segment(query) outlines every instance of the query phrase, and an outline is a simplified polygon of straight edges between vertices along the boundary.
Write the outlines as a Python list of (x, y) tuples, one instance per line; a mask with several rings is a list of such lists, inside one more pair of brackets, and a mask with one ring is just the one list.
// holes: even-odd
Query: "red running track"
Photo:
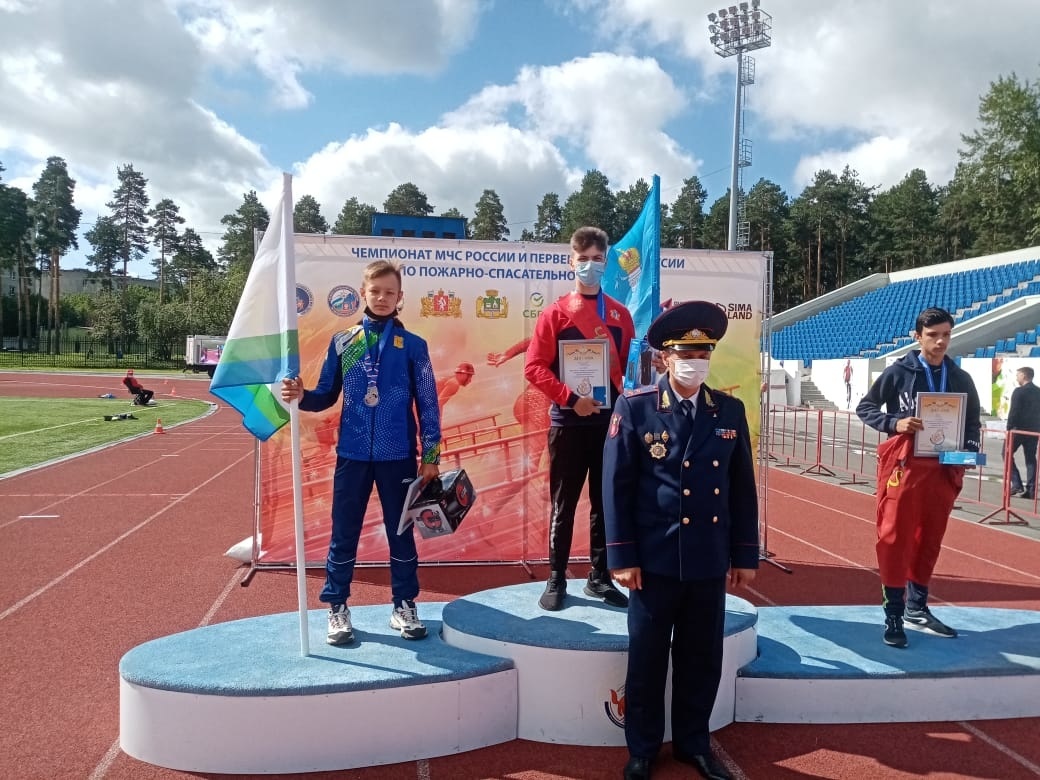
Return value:
[[(0, 713), (0, 776), (14, 780), (65, 778), (180, 778), (198, 776), (155, 767), (127, 757), (118, 750), (118, 659), (143, 641), (214, 622), (296, 609), (295, 575), (270, 572), (258, 574), (247, 588), (238, 587), (246, 569), (222, 554), (252, 531), (253, 442), (232, 411), (224, 409), (199, 421), (0, 481), (0, 545), (5, 563), (0, 583)], [(1018, 720), (878, 725), (804, 725), (734, 724), (714, 734), (717, 748), (738, 778), (997, 778), (1011, 780), (1040, 777), (1040, 718)], [(877, 602), (872, 496), (773, 468), (769, 481), (770, 549), (794, 574), (764, 565), (751, 590), (740, 594), (757, 605), (858, 604)], [(936, 603), (1040, 609), (1040, 543), (986, 525), (954, 521), (950, 526), (932, 587)], [(512, 780), (617, 779), (626, 758), (625, 749), (557, 746), (521, 741), (454, 756), (362, 770), (294, 776), (370, 780), (471, 780), (506, 777)], [(526, 572), (515, 566), (459, 567), (432, 566), (421, 569), (424, 601), (446, 601), (476, 590), (526, 581)], [(119, 376), (0, 374), (0, 395), (95, 396), (118, 387)], [(353, 601), (361, 605), (389, 602), (388, 573), (380, 568), (358, 570)], [(211, 400), (204, 381), (155, 379), (159, 392)], [(654, 769), (657, 780), (691, 777), (690, 769), (671, 761), (667, 745)], [(309, 604), (316, 609), (321, 577), (308, 576)], [(331, 740), (358, 714), (344, 713), (343, 722), (330, 729)], [(403, 717), (401, 739), (422, 721)]]

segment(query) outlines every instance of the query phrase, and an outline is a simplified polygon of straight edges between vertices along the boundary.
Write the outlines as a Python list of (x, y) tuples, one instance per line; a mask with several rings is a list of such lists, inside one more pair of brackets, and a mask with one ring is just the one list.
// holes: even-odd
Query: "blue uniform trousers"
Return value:
[(389, 549), (392, 596), (396, 604), (403, 600), (414, 600), (419, 592), (417, 551), (412, 527), (399, 536), (397, 532), (408, 484), (418, 474), (415, 458), (390, 461), (357, 461), (338, 457), (334, 474), (331, 539), (326, 564), (326, 583), (319, 597), (321, 601), (332, 604), (345, 603), (349, 597), (364, 516), (374, 483), (378, 491)]
[(642, 589), (630, 591), (628, 615), (629, 648), (625, 695), (625, 735), (630, 755), (650, 759), (656, 757), (662, 743), (665, 724), (664, 700), (670, 649), (672, 662), (672, 740), (674, 748), (688, 755), (708, 753), (710, 749), (709, 720), (720, 682), (722, 668), (726, 589), (726, 577), (684, 582), (674, 578), (642, 571)]

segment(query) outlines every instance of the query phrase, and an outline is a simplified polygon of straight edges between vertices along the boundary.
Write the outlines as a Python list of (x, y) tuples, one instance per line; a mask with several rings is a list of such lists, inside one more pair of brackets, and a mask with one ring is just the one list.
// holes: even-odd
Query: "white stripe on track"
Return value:
[[(1013, 574), (1040, 581), (1040, 573), (1022, 570), (958, 548), (944, 543), (941, 549), (950, 551), (996, 567)], [(865, 518), (861, 516), (835, 509), (822, 503), (810, 500), (802, 496), (787, 493), (770, 487), (770, 491), (782, 496), (800, 501), (807, 504), (825, 509), (831, 513), (858, 520), (867, 523), (873, 527), (877, 524), (874, 518)], [(785, 533), (778, 530), (770, 523), (769, 528), (770, 532)], [(791, 538), (803, 541), (798, 537), (791, 534), (785, 534)], [(1024, 537), (1022, 542), (1029, 543), (1035, 541)], [(815, 549), (827, 552), (822, 548), (816, 547)]]
[(962, 721), (957, 724), (966, 730), (980, 740), (984, 742), (1033, 773), (1033, 774), (1040, 777), (1040, 766), (1021, 755), (1009, 747), (998, 741), (971, 724)]
[[(202, 627), (208, 625), (211, 620), (235, 587), (241, 580), (245, 569), (240, 569), (234, 573), (229, 581), (197, 626)], [(121, 753), (118, 736), (89, 776), (89, 780), (100, 780), (105, 777), (108, 771)]]
[(70, 576), (142, 528), (206, 486), (243, 461), (254, 456), (253, 452), (249, 452), (231, 463), (223, 469), (168, 504), (93, 553), (80, 561), (64, 573), (39, 588), (0, 613), (0, 620), (5, 619), (53, 587), (63, 582)]

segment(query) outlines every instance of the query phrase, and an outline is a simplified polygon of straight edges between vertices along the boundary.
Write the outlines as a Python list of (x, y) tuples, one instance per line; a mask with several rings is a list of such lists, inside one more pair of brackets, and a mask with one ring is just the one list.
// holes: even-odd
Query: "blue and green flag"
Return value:
[(210, 391), (241, 413), (244, 427), (264, 442), (289, 421), (289, 409), (280, 397), (281, 379), (299, 375), (300, 355), (297, 322), (291, 175), (284, 174), (281, 200), (262, 239), (243, 291), (222, 353), (210, 386)]

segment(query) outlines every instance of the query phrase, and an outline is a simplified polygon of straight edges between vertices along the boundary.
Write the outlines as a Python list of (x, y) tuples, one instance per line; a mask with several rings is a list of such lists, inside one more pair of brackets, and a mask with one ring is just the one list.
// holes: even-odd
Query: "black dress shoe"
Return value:
[(623, 780), (650, 780), (651, 777), (650, 760), (645, 758), (631, 757), (624, 768), (623, 775)]
[(699, 754), (685, 754), (673, 750), (673, 757), (678, 761), (693, 766), (701, 776), (709, 780), (734, 780), (731, 774), (711, 753)]

